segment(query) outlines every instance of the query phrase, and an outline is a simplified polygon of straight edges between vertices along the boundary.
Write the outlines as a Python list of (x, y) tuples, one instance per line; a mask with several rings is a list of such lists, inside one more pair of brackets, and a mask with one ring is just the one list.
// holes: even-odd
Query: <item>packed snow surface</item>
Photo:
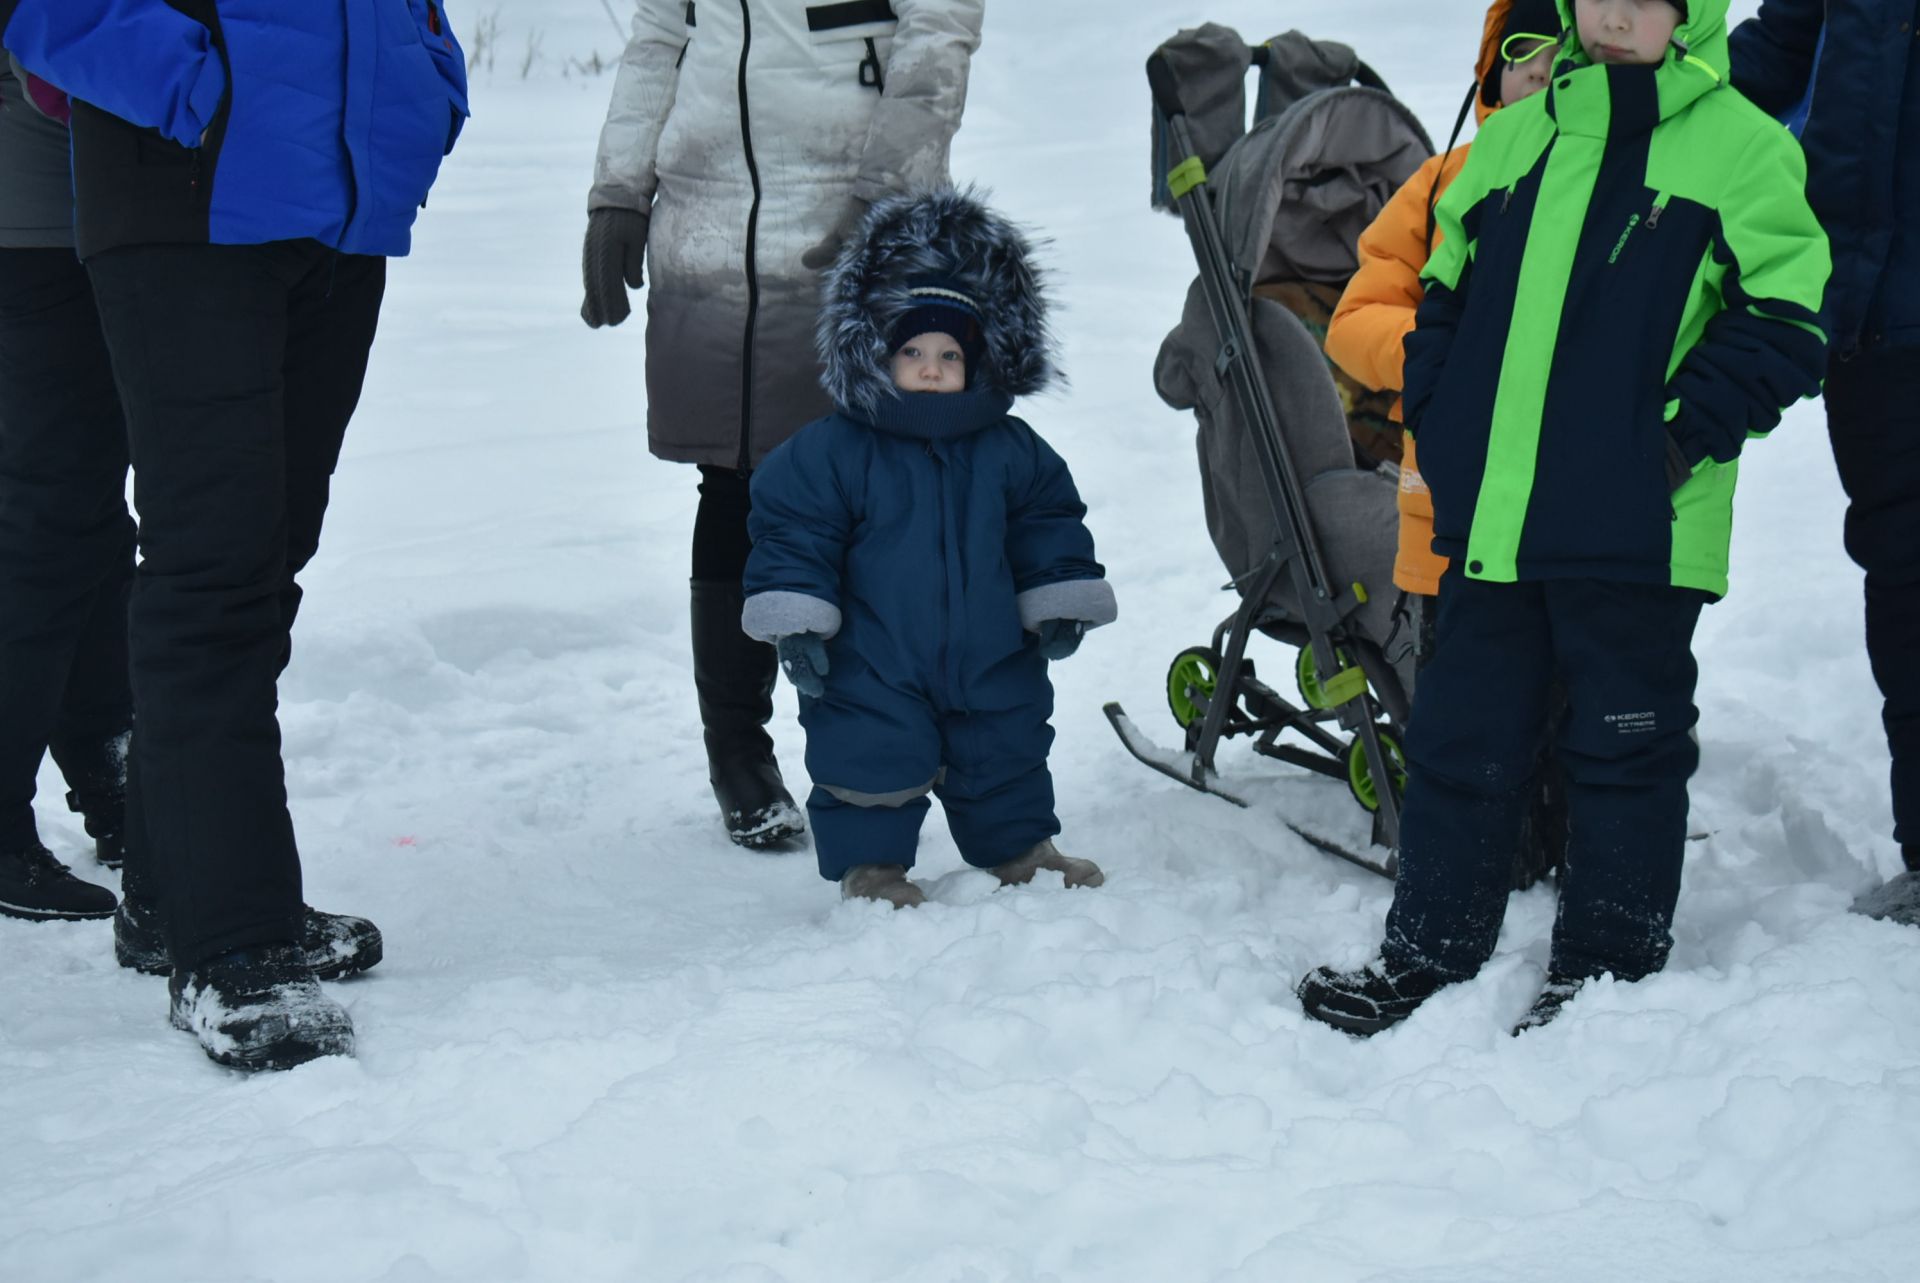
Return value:
[[(116, 968), (106, 924), (0, 924), (0, 1277), (12, 1283), (82, 1280), (304, 1281), (685, 1280), (689, 1283), (1637, 1279), (1910, 1279), (1920, 1234), (1920, 933), (1847, 914), (1852, 895), (1895, 870), (1883, 741), (1820, 406), (1802, 406), (1748, 456), (1737, 523), (1733, 593), (1700, 626), (1703, 761), (1671, 967), (1647, 983), (1590, 987), (1544, 1032), (1507, 1036), (1540, 984), (1554, 901), (1545, 888), (1515, 898), (1496, 961), (1386, 1036), (1360, 1043), (1304, 1020), (1289, 988), (1311, 964), (1363, 962), (1375, 946), (1390, 888), (1289, 835), (1281, 816), (1361, 840), (1360, 815), (1341, 788), (1230, 747), (1221, 768), (1255, 803), (1248, 811), (1183, 788), (1129, 758), (1099, 711), (1113, 697), (1166, 742), (1165, 666), (1229, 610), (1201, 512), (1189, 420), (1156, 400), (1149, 368), (1194, 270), (1180, 225), (1149, 210), (1144, 55), (1175, 28), (1217, 19), (1258, 38), (1292, 27), (1352, 42), (1443, 137), (1474, 60), (1480, 3), (995, 0), (954, 167), (1051, 239), (1071, 388), (1022, 410), (1073, 464), (1123, 615), (1056, 670), (1061, 847), (1106, 866), (1104, 889), (1067, 892), (1057, 879), (1006, 892), (960, 862), (935, 812), (920, 852), (931, 904), (913, 913), (840, 903), (807, 854), (750, 854), (726, 843), (708, 793), (690, 677), (685, 599), (695, 474), (646, 453), (641, 322), (592, 334), (577, 319), (584, 198), (610, 79), (581, 69), (621, 43), (597, 0), (503, 2), (493, 71), (476, 73), (475, 118), (419, 224), (416, 255), (396, 265), (364, 403), (349, 435), (282, 702), (290, 790), (313, 904), (374, 917), (388, 957), (367, 977), (330, 987), (356, 1019), (360, 1056), (249, 1079), (217, 1068), (166, 1021), (164, 983)], [(48, 768), (39, 815), (50, 844), (91, 878), (98, 870)], [(782, 685), (775, 729), (790, 782), (805, 782), (792, 689)], [(1275, 678), (1291, 656), (1255, 652)]]

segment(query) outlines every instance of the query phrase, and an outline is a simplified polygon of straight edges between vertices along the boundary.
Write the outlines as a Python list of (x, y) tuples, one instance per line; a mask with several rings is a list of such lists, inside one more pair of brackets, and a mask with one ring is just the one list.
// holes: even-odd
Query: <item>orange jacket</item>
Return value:
[[(1415, 325), (1415, 314), (1424, 294), (1419, 277), (1432, 251), (1427, 239), (1428, 210), (1465, 165), (1470, 143), (1430, 159), (1406, 182), (1362, 235), (1358, 245), (1359, 264), (1336, 308), (1324, 343), (1328, 357), (1366, 387), (1398, 391), (1403, 385), (1403, 340)], [(1414, 440), (1406, 438), (1398, 502), (1400, 521), (1394, 583), (1403, 591), (1435, 596), (1447, 560), (1431, 552), (1432, 510), (1430, 494), (1418, 471)], [(1476, 75), (1482, 85), (1499, 70), (1499, 36), (1506, 23), (1512, 0), (1496, 0), (1486, 15)], [(1476, 96), (1476, 119), (1483, 122), (1493, 109)], [(1399, 423), (1403, 414), (1397, 400), (1389, 417)]]

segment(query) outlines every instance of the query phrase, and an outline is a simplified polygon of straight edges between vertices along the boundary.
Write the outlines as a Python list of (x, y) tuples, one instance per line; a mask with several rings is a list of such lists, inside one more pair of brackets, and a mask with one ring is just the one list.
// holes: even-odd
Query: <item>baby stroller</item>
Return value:
[[(1148, 60), (1159, 150), (1169, 164), (1162, 194), (1182, 216), (1200, 268), (1180, 323), (1167, 337), (1155, 366), (1156, 389), (1171, 406), (1196, 412), (1203, 498), (1210, 534), (1240, 596), (1239, 607), (1213, 630), (1211, 644), (1181, 651), (1167, 672), (1169, 706), (1186, 739), (1182, 753), (1158, 749), (1117, 703), (1105, 706), (1108, 718), (1134, 757), (1187, 785), (1247, 805), (1216, 776), (1215, 757), (1221, 739), (1246, 735), (1260, 754), (1342, 780), (1373, 817), (1372, 839), (1380, 854), (1363, 853), (1290, 824), (1316, 846), (1389, 877), (1394, 875), (1404, 763), (1399, 745), (1412, 695), (1413, 627), (1398, 614), (1391, 580), (1397, 530), (1394, 469), (1359, 467), (1345, 408), (1316, 341), (1296, 315), (1255, 290), (1278, 280), (1341, 285), (1354, 270), (1357, 235), (1433, 149), (1418, 121), (1347, 48), (1291, 33), (1252, 51), (1225, 27), (1182, 32)], [(1257, 634), (1295, 648), (1296, 704), (1257, 676), (1247, 647)], [(1244, 135), (1244, 76), (1249, 65), (1261, 67), (1263, 119)]]

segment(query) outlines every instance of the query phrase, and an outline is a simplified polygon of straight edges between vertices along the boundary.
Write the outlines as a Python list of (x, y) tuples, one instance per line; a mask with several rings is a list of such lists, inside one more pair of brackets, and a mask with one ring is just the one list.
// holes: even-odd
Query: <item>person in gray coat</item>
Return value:
[(971, 57), (980, 40), (985, 0), (868, 0), (814, 5), (753, 0), (637, 0), (633, 34), (619, 69), (598, 150), (583, 257), (584, 319), (590, 327), (618, 325), (631, 313), (627, 290), (641, 287), (643, 255), (652, 259), (646, 330), (649, 445), (656, 457), (700, 466), (700, 501), (693, 537), (691, 591), (694, 675), (713, 789), (730, 839), (748, 848), (791, 845), (806, 822), (784, 785), (767, 731), (777, 664), (774, 649), (740, 631), (741, 580), (748, 552), (749, 477), (759, 462), (803, 425), (829, 412), (813, 342), (822, 271), (877, 198), (946, 183), (949, 148), (963, 112)]
[(82, 814), (102, 865), (118, 867), (123, 848), (127, 743), (132, 721), (127, 642), (127, 600), (134, 567), (134, 527), (124, 498), (129, 463), (126, 431), (89, 279), (74, 250), (73, 193), (63, 96), (27, 74), (0, 50), (0, 914), (31, 920), (106, 918), (116, 912), (113, 892), (78, 878), (43, 845), (32, 809), (39, 766), (49, 747), (69, 786), (68, 804)]

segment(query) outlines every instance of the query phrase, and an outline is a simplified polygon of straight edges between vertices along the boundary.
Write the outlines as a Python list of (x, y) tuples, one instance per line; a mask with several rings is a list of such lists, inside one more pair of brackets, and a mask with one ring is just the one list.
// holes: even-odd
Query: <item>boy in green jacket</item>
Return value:
[(1545, 1023), (1586, 980), (1606, 974), (1631, 982), (1665, 965), (1686, 837), (1687, 782), (1698, 761), (1691, 638), (1701, 606), (1725, 593), (1732, 496), (1743, 442), (1773, 429), (1784, 406), (1818, 391), (1826, 353), (1818, 314), (1830, 264), (1826, 239), (1804, 196), (1805, 162), (1793, 137), (1727, 85), (1726, 0), (1559, 0), (1566, 37), (1548, 90), (1491, 118), (1438, 209), (1438, 247), (1424, 274), (1426, 296), (1406, 345), (1405, 412), (1435, 504), (1435, 551), (1453, 560), (1441, 589), (1433, 664), (1422, 674), (1410, 727), (1399, 877), (1379, 959), (1359, 971), (1313, 970), (1297, 989), (1307, 1015), (1361, 1036), (1392, 1026), (1444, 985), (1470, 979), (1494, 951), (1532, 770), (1547, 728), (1546, 691), (1557, 670), (1571, 699), (1557, 748), (1569, 774), (1567, 863), (1545, 989), (1520, 1028)]

